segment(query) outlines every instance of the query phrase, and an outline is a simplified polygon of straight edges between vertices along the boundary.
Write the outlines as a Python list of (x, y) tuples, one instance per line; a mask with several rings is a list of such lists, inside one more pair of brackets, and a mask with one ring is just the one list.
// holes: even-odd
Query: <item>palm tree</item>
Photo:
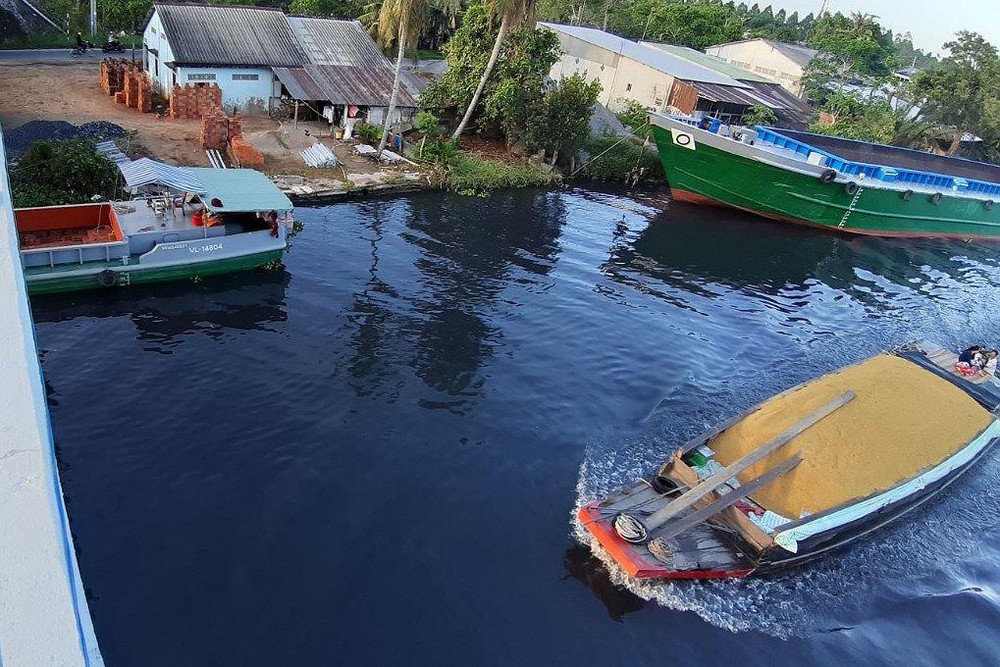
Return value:
[(533, 13), (535, 0), (487, 0), (488, 9), (493, 17), (499, 16), (501, 20), (500, 26), (489, 58), (478, 85), (459, 125), (452, 136), (452, 141), (457, 141), (468, 124), (498, 59), (502, 44), (510, 30), (518, 25)]
[(386, 145), (398, 99), (406, 47), (416, 42), (430, 20), (432, 12), (435, 8), (447, 15), (455, 15), (460, 8), (460, 0), (383, 0), (370, 6), (361, 20), (369, 24), (369, 31), (376, 34), (380, 45), (385, 48), (395, 42), (397, 46), (394, 79), (382, 135), (377, 150), (379, 158)]

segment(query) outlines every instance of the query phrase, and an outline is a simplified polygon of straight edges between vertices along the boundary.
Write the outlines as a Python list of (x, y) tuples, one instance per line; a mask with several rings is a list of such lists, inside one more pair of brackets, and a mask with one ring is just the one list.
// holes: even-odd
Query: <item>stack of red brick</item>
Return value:
[(169, 114), (173, 118), (197, 119), (202, 117), (211, 110), (222, 108), (222, 91), (218, 84), (194, 86), (187, 84), (183, 86), (174, 85), (172, 89)]
[(230, 136), (230, 119), (217, 107), (206, 111), (202, 117), (201, 128), (201, 145), (203, 149), (210, 150), (225, 150)]
[(129, 61), (124, 59), (104, 58), (100, 64), (100, 84), (102, 88), (108, 95), (112, 95), (124, 89), (126, 72), (133, 64)]
[(262, 166), (264, 162), (264, 158), (260, 151), (247, 142), (243, 137), (235, 137), (230, 140), (228, 154), (231, 159), (243, 167), (253, 167)]

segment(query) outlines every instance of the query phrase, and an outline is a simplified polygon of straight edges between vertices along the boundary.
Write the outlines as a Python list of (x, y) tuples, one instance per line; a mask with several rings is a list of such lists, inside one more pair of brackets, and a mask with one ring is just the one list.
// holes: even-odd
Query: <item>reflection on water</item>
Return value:
[[(792, 385), (906, 340), (930, 337), (954, 348), (972, 341), (997, 344), (1000, 274), (993, 245), (849, 238), (765, 222), (735, 213), (666, 203), (661, 194), (576, 190), (507, 192), (483, 199), (430, 193), (299, 210), (304, 227), (282, 269), (144, 288), (36, 299), (33, 303), (65, 490), (99, 637), (109, 665), (327, 664), (331, 657), (359, 664), (659, 664), (667, 654), (703, 664), (857, 664), (876, 654), (895, 664), (989, 664), (1000, 615), (996, 597), (998, 465), (986, 466), (916, 518), (804, 571), (746, 583), (649, 587), (638, 598), (568, 535), (570, 508), (654, 466), (674, 444)], [(933, 640), (927, 626), (948, 634), (947, 646)]]

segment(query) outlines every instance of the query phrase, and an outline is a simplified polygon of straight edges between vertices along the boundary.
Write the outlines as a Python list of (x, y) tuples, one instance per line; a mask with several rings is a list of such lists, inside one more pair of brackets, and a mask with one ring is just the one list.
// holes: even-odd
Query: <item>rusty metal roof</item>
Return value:
[(308, 62), (284, 14), (275, 9), (241, 6), (224, 6), (187, 3), (183, 4), (157, 4), (153, 7), (162, 22), (176, 62), (182, 64), (234, 66), (296, 66)]
[[(347, 104), (384, 107), (388, 106), (393, 84), (394, 70), (390, 67), (345, 66), (336, 65), (307, 65), (300, 68), (272, 68), (293, 99), (327, 101), (336, 104)], [(417, 108), (417, 100), (427, 82), (409, 73), (403, 71), (397, 104), (401, 107)]]
[(358, 21), (299, 17), (288, 17), (287, 20), (310, 64), (381, 68), (392, 67), (391, 63), (379, 49)]

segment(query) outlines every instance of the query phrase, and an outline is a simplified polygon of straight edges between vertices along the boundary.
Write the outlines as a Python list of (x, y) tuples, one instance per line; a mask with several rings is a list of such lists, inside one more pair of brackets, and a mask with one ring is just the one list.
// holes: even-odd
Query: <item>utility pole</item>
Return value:
[(825, 14), (827, 11), (827, 7), (829, 3), (829, 0), (823, 0), (819, 13), (817, 17), (818, 18), (822, 18)]
[(90, 33), (93, 37), (97, 35), (97, 0), (90, 0)]

